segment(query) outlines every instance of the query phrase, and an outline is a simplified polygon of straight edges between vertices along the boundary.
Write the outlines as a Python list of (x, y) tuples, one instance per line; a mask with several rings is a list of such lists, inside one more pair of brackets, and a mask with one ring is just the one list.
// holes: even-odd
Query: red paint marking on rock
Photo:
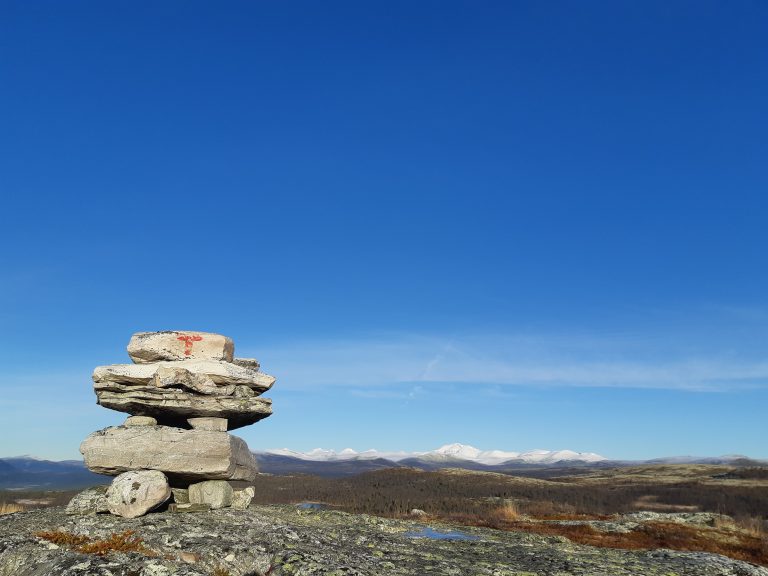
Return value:
[(185, 335), (183, 336), (179, 336), (177, 339), (181, 341), (184, 341), (185, 345), (185, 355), (191, 355), (193, 343), (195, 341), (200, 341), (204, 338), (198, 335)]

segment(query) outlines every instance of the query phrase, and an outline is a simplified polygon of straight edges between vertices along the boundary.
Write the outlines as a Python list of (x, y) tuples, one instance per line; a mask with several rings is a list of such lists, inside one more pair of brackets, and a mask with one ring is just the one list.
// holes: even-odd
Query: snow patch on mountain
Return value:
[(359, 452), (347, 447), (339, 452), (333, 450), (317, 448), (307, 452), (299, 452), (285, 448), (265, 450), (267, 454), (286, 456), (311, 461), (331, 461), (381, 459), (399, 461), (410, 458), (417, 458), (434, 462), (467, 461), (488, 465), (498, 465), (506, 462), (550, 464), (562, 461), (597, 462), (607, 459), (595, 453), (566, 450), (551, 451), (547, 450), (534, 450), (523, 452), (496, 450), (483, 450), (464, 444), (455, 443), (445, 445), (432, 451), (422, 452), (390, 452), (371, 449)]

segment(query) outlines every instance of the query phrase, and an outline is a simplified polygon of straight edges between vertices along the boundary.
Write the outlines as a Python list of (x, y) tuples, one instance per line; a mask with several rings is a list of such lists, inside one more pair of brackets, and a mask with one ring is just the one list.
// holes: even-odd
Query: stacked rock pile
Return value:
[[(271, 400), (259, 396), (274, 384), (275, 378), (261, 372), (255, 359), (234, 358), (234, 341), (222, 335), (201, 332), (165, 331), (134, 334), (127, 347), (132, 363), (97, 367), (93, 374), (97, 403), (105, 407), (130, 414), (123, 425), (97, 431), (86, 438), (80, 446), (87, 468), (96, 473), (117, 476), (106, 491), (106, 501), (101, 503), (110, 513), (126, 517), (138, 517), (172, 499), (171, 511), (193, 511), (230, 506), (246, 508), (254, 494), (253, 486), (235, 492), (228, 481), (252, 481), (258, 472), (257, 464), (245, 441), (227, 432), (251, 424), (271, 415)], [(69, 505), (74, 512), (94, 508), (88, 504), (98, 495), (83, 493)]]

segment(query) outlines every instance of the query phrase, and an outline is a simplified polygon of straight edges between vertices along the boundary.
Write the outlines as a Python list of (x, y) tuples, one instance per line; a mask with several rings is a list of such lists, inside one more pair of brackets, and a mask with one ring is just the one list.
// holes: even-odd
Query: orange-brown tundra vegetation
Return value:
[[(333, 479), (304, 476), (264, 476), (257, 480), (257, 501), (262, 503), (311, 501), (322, 502), (346, 511), (394, 517), (409, 517), (413, 508), (427, 512), (426, 520), (566, 537), (577, 543), (610, 548), (639, 549), (667, 548), (684, 551), (705, 551), (768, 566), (768, 470), (761, 468), (741, 469), (724, 466), (668, 465), (585, 471), (546, 479), (461, 470), (426, 472), (413, 469), (394, 469), (363, 474), (349, 478)], [(590, 522), (609, 521), (619, 515), (638, 511), (669, 513), (707, 512), (732, 516), (734, 520), (722, 519), (712, 526), (651, 519), (625, 531), (603, 531)]]
[(136, 552), (148, 556), (156, 556), (157, 554), (145, 547), (142, 539), (131, 530), (127, 530), (119, 533), (114, 533), (103, 539), (97, 539), (61, 531), (38, 531), (35, 536), (61, 546), (66, 546), (78, 552), (100, 556), (113, 552)]

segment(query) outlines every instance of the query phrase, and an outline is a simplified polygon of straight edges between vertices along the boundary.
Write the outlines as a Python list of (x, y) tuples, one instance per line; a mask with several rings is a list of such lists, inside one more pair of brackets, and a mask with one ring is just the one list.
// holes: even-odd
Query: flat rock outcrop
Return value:
[[(573, 544), (565, 538), (476, 528), (460, 528), (471, 540), (438, 540), (408, 536), (422, 531), (424, 524), (418, 521), (404, 521), (330, 511), (309, 512), (289, 505), (252, 507), (247, 510), (222, 509), (200, 514), (176, 514), (160, 512), (133, 519), (105, 515), (67, 516), (60, 507), (0, 516), (0, 575), (29, 576), (208, 576), (217, 573), (233, 576), (422, 576), (760, 576), (768, 576), (768, 569), (710, 553), (605, 549)], [(130, 530), (143, 541), (144, 552), (109, 553), (102, 557), (76, 552), (66, 545), (56, 545), (34, 534), (44, 531), (58, 531), (99, 540)], [(438, 533), (456, 527), (431, 525)]]

